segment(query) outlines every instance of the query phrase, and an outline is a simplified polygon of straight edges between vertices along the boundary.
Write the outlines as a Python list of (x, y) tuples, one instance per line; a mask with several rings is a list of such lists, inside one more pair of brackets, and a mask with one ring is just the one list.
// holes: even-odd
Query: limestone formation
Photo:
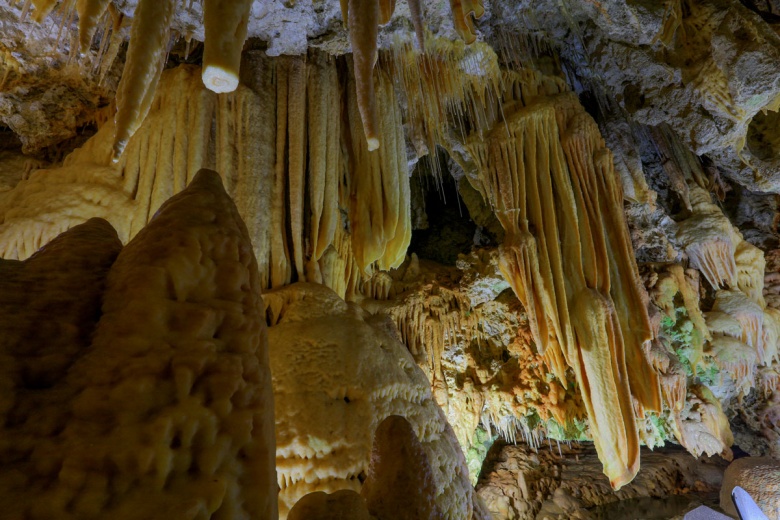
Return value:
[(121, 81), (117, 88), (116, 99), (115, 134), (113, 140), (113, 154), (112, 159), (116, 162), (125, 149), (129, 140), (135, 133), (147, 117), (156, 93), (157, 87), (165, 62), (167, 42), (169, 38), (169, 27), (175, 8), (175, 0), (141, 0), (135, 13), (131, 33), (131, 44), (128, 48), (127, 58)]
[[(153, 517), (192, 518), (216, 516), (274, 518), (277, 508), (274, 475), (273, 399), (257, 267), (245, 227), (215, 172), (200, 171), (187, 189), (167, 202), (148, 226), (123, 249), (108, 223), (95, 218), (63, 234), (25, 262), (4, 260), (2, 352), (4, 363), (2, 410), (4, 417), (0, 490), (4, 516), (39, 518), (124, 518)], [(46, 263), (68, 261), (69, 270), (47, 268)], [(61, 343), (48, 344), (49, 333)]]
[[(280, 491), (280, 513), (283, 518), (299, 498), (316, 491), (331, 492), (340, 489), (361, 490), (361, 479), (368, 475), (374, 430), (389, 415), (400, 415), (409, 421), (431, 463), (435, 485), (435, 503), (447, 518), (469, 518), (478, 511), (468, 477), (465, 460), (449, 425), (432, 397), (430, 386), (405, 347), (381, 327), (381, 316), (372, 317), (354, 305), (345, 302), (329, 289), (317, 284), (295, 284), (266, 294), (272, 369), (276, 407), (277, 471)], [(319, 361), (314, 365), (291, 362), (296, 359), (312, 359), (312, 355)]]
[[(268, 321), (278, 407), (273, 420), (282, 514), (314, 516), (340, 510), (342, 516), (480, 518), (484, 513), (472, 490), (493, 443), (524, 441), (535, 451), (556, 441), (591, 441), (605, 475), (586, 493), (557, 482), (563, 467), (532, 491), (536, 477), (509, 462), (494, 472), (490, 502), (501, 515), (584, 518), (619, 514), (594, 498), (643, 486), (641, 445), (660, 450), (668, 440), (707, 460), (780, 453), (780, 133), (780, 25), (775, 0), (556, 1), (284, 0), (12, 0), (0, 3), (0, 245), (2, 393), (6, 477), (0, 495), (20, 497), (10, 516), (125, 516), (122, 493), (144, 493), (148, 509), (167, 500), (160, 489), (193, 497), (182, 515), (226, 517), (263, 516), (241, 508), (273, 508), (272, 491), (247, 496), (256, 479), (241, 472), (257, 456), (271, 472), (270, 413), (247, 388), (268, 388), (262, 360), (246, 371), (247, 352), (202, 358), (226, 334), (244, 343)], [(261, 414), (265, 451), (246, 447), (250, 413)], [(162, 348), (198, 352), (168, 371)], [(659, 484), (659, 494), (703, 492), (711, 487), (688, 482), (681, 488)], [(96, 416), (121, 422), (98, 432)], [(77, 447), (77, 437), (94, 444), (90, 453)], [(214, 330), (203, 342), (181, 339)], [(186, 423), (185, 412), (212, 419)], [(210, 206), (193, 211), (180, 209), (190, 202)]]
[(748, 492), (765, 515), (771, 520), (780, 519), (780, 465), (777, 460), (769, 457), (747, 457), (734, 461), (726, 470), (720, 494), (720, 505), (727, 514), (737, 517), (737, 512), (731, 499), (731, 492), (735, 486), (739, 486)]

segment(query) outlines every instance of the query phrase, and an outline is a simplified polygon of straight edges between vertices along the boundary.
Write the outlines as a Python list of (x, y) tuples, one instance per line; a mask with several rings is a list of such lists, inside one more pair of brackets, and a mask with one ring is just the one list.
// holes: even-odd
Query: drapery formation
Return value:
[(218, 169), (247, 224), (258, 261), (263, 288), (284, 286), (294, 280), (325, 283), (342, 297), (355, 291), (364, 276), (376, 268), (389, 269), (402, 263), (411, 235), (408, 170), (401, 117), (392, 84), (384, 73), (377, 72), (377, 94), (383, 101), (379, 108), (383, 150), (369, 154), (365, 140), (353, 138), (362, 130), (354, 89), (344, 89), (350, 69), (323, 55), (306, 58), (270, 58), (250, 53), (245, 58), (254, 61), (237, 91), (219, 97), (203, 87), (196, 67), (180, 67), (164, 73), (148, 116), (115, 165), (110, 163), (114, 122), (108, 120), (86, 145), (70, 155), (61, 169), (38, 171), (0, 201), (3, 215), (0, 236), (3, 257), (23, 259), (62, 232), (92, 216), (109, 219), (124, 243), (135, 235), (169, 197), (182, 190), (202, 166)]
[(581, 391), (600, 458), (614, 487), (619, 487), (630, 481), (639, 469), (639, 443), (635, 421), (634, 400), (640, 410), (661, 410), (661, 397), (658, 377), (643, 355), (642, 345), (652, 337), (647, 311), (647, 299), (642, 288), (622, 212), (622, 192), (608, 152), (594, 122), (571, 94), (561, 94), (527, 103), (517, 102), (505, 106), (506, 121), (498, 124), (487, 134), (475, 133), (466, 144), (475, 162), (486, 194), (507, 235), (501, 249), (501, 270), (526, 308), (537, 348), (544, 352), (558, 378), (566, 380), (564, 360), (573, 371)]

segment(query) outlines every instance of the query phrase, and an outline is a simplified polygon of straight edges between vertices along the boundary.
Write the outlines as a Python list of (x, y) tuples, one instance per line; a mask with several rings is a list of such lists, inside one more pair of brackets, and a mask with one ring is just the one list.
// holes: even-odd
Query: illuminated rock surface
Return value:
[[(272, 518), (277, 512), (274, 476), (273, 400), (257, 268), (245, 227), (215, 172), (200, 171), (189, 188), (167, 202), (152, 221), (123, 249), (108, 223), (95, 218), (63, 234), (25, 262), (3, 260), (3, 382), (2, 491), (3, 514), (36, 518), (132, 518), (162, 516), (185, 519), (212, 516)], [(48, 262), (68, 262), (68, 270), (46, 268)], [(62, 344), (28, 340), (50, 335)]]
[[(239, 467), (258, 455), (242, 442), (266, 445), (264, 472), (276, 461), (282, 516), (304, 495), (298, 515), (337, 505), (359, 516), (483, 517), (473, 490), (492, 442), (520, 440), (535, 449), (555, 440), (593, 442), (585, 465), (616, 490), (602, 493), (628, 500), (609, 510), (563, 486), (546, 486), (524, 512), (583, 518), (624, 514), (634, 502), (682, 492), (652, 469), (657, 461), (642, 450), (677, 443), (695, 457), (780, 456), (780, 157), (780, 31), (778, 2), (761, 0), (572, 1), (334, 1), (13, 0), (0, 3), (0, 233), (3, 375), (0, 381), (6, 466), (27, 476), (27, 484), (7, 475), (0, 496), (20, 496), (17, 514), (39, 497), (33, 517), (61, 510), (78, 517), (125, 506), (100, 498), (168, 484), (176, 489), (142, 505), (164, 511), (187, 486), (203, 517), (274, 516), (246, 511), (278, 503), (271, 492), (247, 497), (249, 483), (234, 476), (203, 485), (198, 471), (218, 472), (220, 456)], [(185, 403), (191, 375), (205, 368), (191, 359), (180, 369), (159, 372), (156, 350), (211, 326), (240, 335), (264, 321), (272, 327), (270, 349), (277, 404), (273, 420), (267, 407), (262, 432), (241, 430), (253, 400), (209, 398), (186, 413), (213, 413), (229, 431), (230, 443), (215, 435), (151, 452), (137, 446), (171, 436), (182, 420), (143, 436), (139, 412), (164, 415)], [(225, 189), (198, 216), (227, 214), (243, 268), (220, 266), (233, 246), (196, 256), (190, 218), (164, 217), (203, 167), (217, 172)], [(87, 466), (71, 445), (90, 415), (128, 417), (124, 433), (101, 432)], [(384, 475), (415, 474), (421, 494), (413, 512), (372, 506), (397, 503), (404, 486), (371, 486), (371, 449)], [(215, 393), (263, 382), (217, 361)], [(82, 393), (152, 393), (162, 409), (139, 397), (105, 409)], [(384, 442), (380, 423), (393, 414), (407, 418), (414, 436), (396, 423), (402, 443)], [(525, 496), (523, 480), (499, 478), (492, 498)], [(212, 454), (185, 475), (178, 450), (196, 458), (202, 449)], [(150, 253), (169, 275), (165, 284), (138, 244), (151, 240)], [(115, 485), (109, 461), (138, 479)], [(146, 343), (156, 347), (128, 362), (125, 351)], [(115, 375), (137, 363), (140, 371), (131, 383)], [(162, 218), (176, 232), (150, 239)], [(140, 305), (147, 290), (159, 295), (167, 303)], [(419, 453), (419, 474), (400, 454)], [(110, 344), (113, 354), (80, 368)], [(272, 458), (271, 425), (280, 446)], [(184, 304), (183, 318), (165, 314)], [(687, 490), (707, 494), (712, 483)], [(224, 297), (221, 284), (239, 287)], [(346, 487), (367, 495), (333, 492)]]

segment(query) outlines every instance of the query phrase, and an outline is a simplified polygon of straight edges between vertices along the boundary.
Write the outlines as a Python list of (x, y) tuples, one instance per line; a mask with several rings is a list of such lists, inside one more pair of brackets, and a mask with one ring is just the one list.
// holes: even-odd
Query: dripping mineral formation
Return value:
[(776, 480), (771, 460), (780, 457), (780, 132), (780, 6), (770, 0), (561, 1), (399, 0), (0, 0), (0, 415), (0, 518), (453, 518), (621, 518), (638, 503), (680, 519), (696, 503), (733, 512), (716, 498), (738, 485), (750, 491), (771, 519)]

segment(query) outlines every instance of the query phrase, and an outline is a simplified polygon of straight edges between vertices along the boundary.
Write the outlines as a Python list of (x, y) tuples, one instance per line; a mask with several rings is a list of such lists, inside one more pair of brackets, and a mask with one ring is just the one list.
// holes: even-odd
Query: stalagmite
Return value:
[[(18, 391), (12, 392), (13, 406), (2, 400), (2, 412), (14, 407), (15, 421), (3, 421), (2, 459), (9, 462), (0, 473), (0, 503), (12, 517), (47, 518), (176, 518), (213, 517), (275, 518), (277, 505), (274, 460), (274, 408), (258, 273), (247, 231), (215, 172), (201, 171), (184, 191), (167, 202), (148, 225), (123, 250), (109, 224), (96, 218), (67, 232), (25, 263), (13, 262), (13, 276), (1, 278), (23, 290), (26, 283), (37, 282), (24, 292), (0, 290), (0, 305), (10, 294), (27, 299), (33, 306), (19, 307), (29, 314), (42, 304), (50, 318), (15, 321), (26, 337), (29, 327), (46, 324), (59, 332), (39, 336), (46, 342), (14, 341), (13, 334), (0, 333), (0, 353), (5, 371), (21, 370), (10, 379)], [(67, 261), (68, 269), (35, 270), (47, 260)], [(31, 360), (41, 361), (37, 372), (24, 369)]]
[(436, 483), (429, 459), (410, 423), (403, 416), (391, 415), (380, 423), (375, 433), (370, 464), (365, 483), (361, 489), (361, 494), (365, 499), (370, 513), (380, 519), (406, 518), (433, 519), (444, 518), (436, 503)]
[(347, 489), (342, 489), (329, 494), (319, 491), (307, 494), (294, 505), (287, 516), (287, 520), (377, 520), (369, 512), (365, 501), (357, 492)]
[(379, 148), (379, 126), (374, 87), (373, 71), (377, 58), (377, 45), (378, 27), (380, 15), (379, 0), (349, 0), (348, 19), (354, 66), (355, 86), (357, 97), (357, 102), (362, 120), (365, 138), (369, 152)]
[(110, 0), (77, 0), (76, 7), (79, 18), (79, 50), (81, 54), (85, 54), (88, 50), (95, 32), (99, 20), (107, 10)]
[(239, 84), (239, 71), (243, 46), (247, 36), (248, 21), (253, 0), (204, 0), (204, 17), (205, 33), (202, 80), (205, 86), (216, 93), (233, 92)]
[(125, 65), (120, 83), (117, 89), (116, 98), (117, 112), (115, 118), (116, 125), (113, 146), (113, 161), (118, 161), (129, 140), (142, 124), (151, 107), (166, 57), (169, 34), (169, 29), (177, 0), (140, 0), (135, 11)]
[(369, 471), (374, 430), (387, 416), (396, 415), (406, 417), (432, 465), (435, 504), (446, 518), (465, 520), (472, 517), (475, 507), (474, 493), (467, 476), (465, 460), (455, 437), (442, 412), (433, 400), (429, 383), (405, 346), (392, 336), (381, 315), (372, 316), (355, 305), (345, 302), (329, 289), (318, 284), (294, 284), (264, 294), (270, 324), (269, 335), (276, 410), (277, 470), (280, 493), (280, 517), (285, 519), (289, 509), (302, 497), (314, 491), (332, 492), (339, 489), (360, 490), (362, 483), (356, 476)]

